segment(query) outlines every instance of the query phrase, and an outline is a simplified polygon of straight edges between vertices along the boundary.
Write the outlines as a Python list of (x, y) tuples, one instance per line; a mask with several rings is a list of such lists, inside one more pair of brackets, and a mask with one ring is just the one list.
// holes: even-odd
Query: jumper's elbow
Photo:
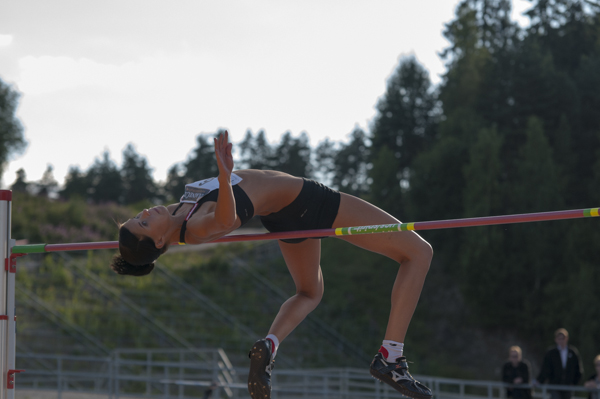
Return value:
[(235, 225), (236, 218), (235, 217), (233, 218), (227, 218), (224, 220), (217, 220), (217, 226), (219, 230), (225, 231), (229, 231), (233, 229)]

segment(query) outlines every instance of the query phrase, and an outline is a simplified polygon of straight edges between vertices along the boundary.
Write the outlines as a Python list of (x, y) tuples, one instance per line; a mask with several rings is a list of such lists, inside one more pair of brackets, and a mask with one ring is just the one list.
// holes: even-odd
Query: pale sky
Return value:
[[(255, 132), (264, 129), (270, 141), (275, 144), (287, 130), (294, 136), (306, 131), (313, 146), (328, 137), (334, 141), (345, 141), (356, 124), (367, 130), (374, 116), (378, 98), (384, 94), (387, 80), (403, 56), (412, 55), (428, 70), (432, 81), (437, 84), (446, 68), (437, 54), (449, 44), (442, 36), (444, 24), (452, 20), (458, 0), (375, 0), (229, 1), (179, 0), (170, 2), (154, 0), (1, 0), (0, 5), (0, 77), (22, 93), (17, 114), (24, 126), (28, 145), (26, 151), (12, 160), (1, 179), (5, 187), (14, 181), (16, 169), (25, 168), (29, 182), (40, 179), (48, 164), (53, 165), (55, 178), (62, 183), (70, 165), (77, 165), (85, 171), (106, 148), (119, 166), (122, 151), (131, 141), (153, 167), (155, 180), (163, 181), (170, 166), (185, 159), (196, 144), (195, 137), (200, 133), (211, 133), (227, 127), (234, 142), (242, 140), (247, 128)], [(519, 15), (532, 4), (524, 0), (514, 0), (513, 18), (525, 25), (527, 19)]]

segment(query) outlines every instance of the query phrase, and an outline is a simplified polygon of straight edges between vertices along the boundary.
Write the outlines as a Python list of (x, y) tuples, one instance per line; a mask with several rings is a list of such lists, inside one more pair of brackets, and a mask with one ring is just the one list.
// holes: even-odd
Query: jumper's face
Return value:
[(595, 362), (595, 367), (596, 373), (599, 377), (600, 375), (600, 360), (599, 360)]
[(135, 235), (139, 237), (146, 236), (152, 239), (157, 247), (160, 248), (165, 244), (163, 235), (166, 233), (169, 221), (169, 213), (165, 206), (159, 206), (148, 209), (145, 209), (122, 225), (125, 227)]

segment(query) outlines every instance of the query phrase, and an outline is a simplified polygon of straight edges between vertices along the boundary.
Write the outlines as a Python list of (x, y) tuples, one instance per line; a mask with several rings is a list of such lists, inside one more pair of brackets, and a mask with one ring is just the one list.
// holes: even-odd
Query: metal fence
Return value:
[[(231, 387), (238, 380), (235, 370), (222, 349), (201, 349), (195, 350), (161, 349), (159, 350), (115, 350), (107, 357), (69, 356), (37, 354), (18, 354), (18, 366), (26, 370), (18, 381), (16, 389), (53, 391), (57, 391), (57, 398), (61, 399), (64, 392), (76, 392), (102, 394), (111, 399), (133, 397), (156, 398), (201, 398), (210, 384), (218, 385), (212, 398), (226, 397), (231, 399), (236, 397)], [(171, 383), (175, 380), (192, 380), (200, 383), (193, 386)]]
[[(62, 399), (68, 394), (95, 394), (94, 398), (169, 398), (173, 399), (204, 398), (211, 391), (210, 398), (248, 398), (246, 389), (247, 369), (234, 368), (223, 351), (219, 349), (192, 350), (116, 350), (108, 357), (65, 356), (55, 355), (17, 354), (17, 360), (20, 368), (26, 369), (25, 373), (18, 376), (16, 388), (17, 398), (20, 390), (55, 392), (55, 399)], [(272, 399), (345, 399), (364, 398), (385, 399), (397, 398), (401, 395), (387, 385), (373, 379), (367, 369), (341, 368), (294, 370), (275, 368), (273, 375)], [(550, 390), (566, 390), (574, 392), (575, 397), (587, 398), (590, 393), (600, 393), (577, 386), (560, 386), (544, 385), (534, 388), (529, 385), (511, 386), (497, 381), (467, 380), (421, 376), (415, 378), (431, 387), (436, 399), (505, 399), (507, 387), (533, 389), (533, 397), (543, 399), (550, 398)]]

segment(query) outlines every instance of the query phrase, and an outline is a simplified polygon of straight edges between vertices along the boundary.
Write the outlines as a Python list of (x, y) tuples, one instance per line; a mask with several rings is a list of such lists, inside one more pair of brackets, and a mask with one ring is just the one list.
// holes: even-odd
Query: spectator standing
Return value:
[(589, 399), (600, 399), (600, 395), (598, 390), (600, 390), (600, 355), (597, 355), (594, 360), (595, 374), (590, 377), (584, 384), (585, 388), (594, 389), (597, 391), (589, 393)]
[[(568, 345), (569, 337), (568, 331), (563, 328), (559, 328), (554, 334), (556, 346), (548, 350), (545, 355), (540, 373), (537, 378), (537, 383), (546, 383), (558, 385), (577, 385), (582, 377), (583, 369), (578, 351), (575, 347)], [(549, 390), (552, 399), (570, 399), (572, 395), (572, 391)]]
[[(531, 369), (528, 361), (522, 358), (522, 349), (518, 346), (512, 346), (509, 350), (509, 360), (503, 365), (502, 378), (503, 382), (511, 384), (528, 384), (530, 381), (530, 371)], [(511, 388), (507, 388), (507, 397), (515, 399), (531, 399), (531, 389), (527, 388)]]

